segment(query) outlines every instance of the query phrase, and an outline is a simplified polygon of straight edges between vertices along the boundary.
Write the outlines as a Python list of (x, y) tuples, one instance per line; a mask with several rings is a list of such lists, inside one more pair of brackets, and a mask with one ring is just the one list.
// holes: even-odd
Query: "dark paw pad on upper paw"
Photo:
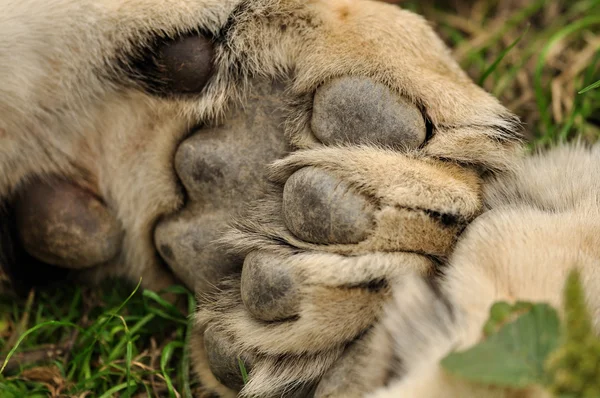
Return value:
[(153, 94), (160, 95), (185, 95), (201, 93), (204, 88), (214, 73), (214, 49), (211, 40), (205, 37), (189, 35), (174, 39), (158, 39), (156, 43), (143, 53), (142, 57), (133, 61), (132, 66), (126, 67), (133, 80), (139, 81), (146, 90)]
[(325, 171), (312, 167), (308, 167), (298, 171), (291, 176), (285, 184), (283, 196), (283, 218), (286, 226), (296, 237), (310, 243), (331, 244), (346, 244), (357, 243), (365, 239), (374, 225), (373, 215), (374, 209), (372, 204), (364, 197), (356, 193), (343, 181)]
[(64, 181), (54, 181), (50, 183), (36, 182), (22, 189), (15, 203), (16, 225), (22, 245), (29, 254), (46, 263), (63, 267), (80, 269), (95, 266), (109, 261), (116, 257), (120, 250), (123, 235), (120, 224), (96, 197), (83, 189)]
[(374, 144), (388, 147), (412, 149), (421, 146), (425, 140), (427, 132), (425, 121), (421, 112), (414, 104), (394, 93), (387, 87), (370, 79), (354, 77), (348, 77), (335, 80), (320, 88), (315, 95), (312, 122), (312, 130), (316, 137), (325, 144)]

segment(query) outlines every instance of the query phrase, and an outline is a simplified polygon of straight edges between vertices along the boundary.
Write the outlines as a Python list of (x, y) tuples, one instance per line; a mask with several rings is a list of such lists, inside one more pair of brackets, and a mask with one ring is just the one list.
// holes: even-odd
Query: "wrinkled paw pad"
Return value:
[(311, 127), (314, 135), (324, 144), (328, 145), (343, 144), (368, 144), (399, 149), (415, 149), (424, 143), (427, 134), (425, 121), (421, 111), (417, 106), (393, 92), (386, 86), (369, 79), (357, 77), (343, 77), (335, 80), (319, 88), (316, 93), (314, 99)]
[(286, 259), (279, 256), (258, 252), (253, 252), (246, 256), (244, 263), (240, 291), (242, 300), (247, 310), (255, 317), (267, 321), (275, 321), (288, 319), (297, 316), (300, 310), (300, 287), (293, 269), (286, 265)]
[[(350, 316), (345, 311), (358, 303), (362, 310), (372, 305), (371, 311), (378, 307), (378, 300), (386, 295), (391, 282), (411, 272), (426, 274), (431, 271), (431, 263), (427, 258), (410, 253), (380, 253), (349, 257), (326, 253), (275, 254), (265, 251), (253, 251), (246, 256), (241, 277), (240, 295), (245, 308), (254, 318), (264, 321), (294, 321), (299, 325), (310, 321), (311, 316), (325, 317), (329, 322), (325, 325), (315, 325), (311, 335), (323, 327), (331, 327), (344, 325)], [(375, 313), (371, 312), (359, 321), (332, 339), (344, 341), (345, 332), (352, 336), (368, 324)], [(302, 349), (308, 350), (320, 342), (308, 342)], [(331, 333), (328, 331), (320, 331), (320, 336)]]
[(120, 224), (104, 205), (94, 195), (79, 187), (61, 180), (57, 180), (50, 182), (34, 182), (21, 190), (15, 204), (17, 228), (21, 242), (29, 254), (48, 264), (77, 269), (88, 268), (108, 262), (117, 256), (121, 248), (121, 242), (123, 235)]

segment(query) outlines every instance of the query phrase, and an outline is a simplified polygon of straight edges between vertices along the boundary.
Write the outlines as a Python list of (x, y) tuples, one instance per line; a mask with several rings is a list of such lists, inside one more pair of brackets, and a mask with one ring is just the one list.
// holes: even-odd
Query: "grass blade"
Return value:
[(239, 356), (238, 359), (238, 363), (244, 385), (245, 383), (246, 385), (249, 379), (247, 370), (243, 361)]
[(14, 346), (9, 352), (6, 357), (0, 370), (1, 375), (8, 364), (10, 359), (14, 354), (20, 345), (27, 336), (37, 331), (38, 330), (47, 326), (63, 326), (76, 328), (82, 330), (79, 326), (73, 323), (67, 322), (53, 321), (49, 321), (37, 325), (29, 329), (24, 333), (19, 338)]
[(502, 51), (496, 59), (487, 69), (483, 74), (479, 80), (478, 85), (482, 86), (490, 75), (496, 70), (498, 66), (509, 52), (519, 43), (529, 30), (530, 25), (528, 25), (525, 31), (514, 40), (507, 48)]
[(166, 382), (169, 394), (172, 398), (176, 398), (178, 395), (175, 390), (173, 383), (169, 374), (167, 370), (167, 366), (176, 348), (184, 348), (183, 344), (178, 341), (172, 341), (165, 346), (162, 352), (161, 357), (160, 363), (161, 371)]
[[(98, 398), (111, 398), (115, 396), (119, 396), (116, 393), (123, 390), (127, 389), (131, 386), (129, 382), (125, 382), (125, 383), (120, 384), (111, 388), (108, 390), (102, 395)], [(134, 387), (137, 383), (133, 383)]]
[(600, 87), (600, 80), (599, 80), (594, 83), (586, 87), (580, 91), (579, 90), (578, 94), (582, 94), (592, 90)]
[(129, 338), (127, 342), (126, 355), (125, 363), (126, 365), (126, 376), (127, 384), (130, 385), (131, 381), (131, 364), (133, 360), (133, 344), (132, 342)]
[(168, 311), (172, 315), (176, 315), (182, 317), (184, 316), (178, 308), (161, 297), (156, 293), (152, 291), (148, 290), (143, 290), (143, 296), (145, 299), (149, 299), (155, 302)]
[(183, 353), (181, 361), (181, 376), (182, 394), (184, 398), (192, 398), (193, 396), (191, 388), (190, 375), (191, 368), (190, 353), (190, 347), (194, 322), (194, 319), (190, 317), (188, 323), (186, 330), (185, 340), (185, 344), (183, 348)]

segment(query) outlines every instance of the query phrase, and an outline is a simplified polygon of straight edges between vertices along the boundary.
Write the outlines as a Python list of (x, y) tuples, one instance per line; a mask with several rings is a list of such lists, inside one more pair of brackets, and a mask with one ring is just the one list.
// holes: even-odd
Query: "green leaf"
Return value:
[(514, 40), (507, 48), (502, 51), (496, 59), (487, 69), (482, 75), (478, 83), (481, 87), (490, 75), (494, 72), (505, 57), (522, 39), (528, 31), (530, 26), (528, 25), (525, 31)]
[(579, 90), (578, 94), (582, 94), (592, 90), (600, 87), (600, 80), (599, 80), (594, 83), (586, 87), (580, 91)]
[(463, 352), (452, 353), (441, 361), (442, 366), (450, 373), (471, 382), (506, 387), (522, 388), (535, 384), (541, 384), (544, 380), (544, 364), (547, 357), (558, 345), (560, 330), (559, 320), (556, 310), (545, 304), (534, 304), (530, 311), (520, 316), (513, 322), (506, 324), (495, 334), (473, 347)]

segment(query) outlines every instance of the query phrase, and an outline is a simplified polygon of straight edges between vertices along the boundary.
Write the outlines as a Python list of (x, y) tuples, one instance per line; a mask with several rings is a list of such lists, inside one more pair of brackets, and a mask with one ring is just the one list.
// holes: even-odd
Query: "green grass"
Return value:
[[(455, 56), (471, 76), (522, 118), (525, 123), (527, 137), (533, 145), (544, 146), (579, 137), (588, 141), (595, 141), (600, 134), (600, 90), (592, 89), (580, 94), (582, 90), (597, 82), (600, 76), (600, 0), (563, 0), (471, 1), (456, 0), (447, 2), (448, 10), (440, 9), (433, 1), (419, 2), (400, 2), (423, 14), (434, 23), (444, 39), (454, 50)], [(458, 15), (451, 10), (459, 10)]]
[[(91, 290), (78, 287), (54, 289), (32, 292), (25, 301), (8, 295), (0, 296), (0, 366), (2, 370), (0, 377), (0, 397), (77, 396), (87, 393), (95, 397), (119, 397), (149, 396), (190, 397), (196, 387), (190, 374), (189, 357), (185, 347), (190, 331), (190, 321), (184, 313), (157, 294), (121, 283), (108, 283), (98, 289)], [(185, 304), (187, 314), (193, 310), (195, 303), (193, 295), (184, 288), (174, 287), (166, 291)]]
[[(190, 375), (189, 357), (184, 346), (190, 331), (188, 316), (154, 293), (139, 290), (132, 286), (111, 283), (95, 290), (70, 286), (58, 289), (32, 292), (27, 299), (3, 294), (0, 301), (0, 364), (11, 351), (12, 357), (0, 375), (0, 397), (88, 396), (92, 397), (179, 396), (200, 396), (201, 392)], [(600, 134), (600, 50), (600, 0), (530, 0), (514, 1), (454, 0), (447, 2), (421, 1), (402, 1), (402, 5), (426, 16), (454, 51), (456, 57), (471, 76), (522, 118), (526, 125), (527, 136), (534, 146), (543, 146), (577, 137), (594, 142)], [(183, 288), (174, 288), (171, 293), (177, 295), (190, 312), (194, 305), (193, 296)]]

